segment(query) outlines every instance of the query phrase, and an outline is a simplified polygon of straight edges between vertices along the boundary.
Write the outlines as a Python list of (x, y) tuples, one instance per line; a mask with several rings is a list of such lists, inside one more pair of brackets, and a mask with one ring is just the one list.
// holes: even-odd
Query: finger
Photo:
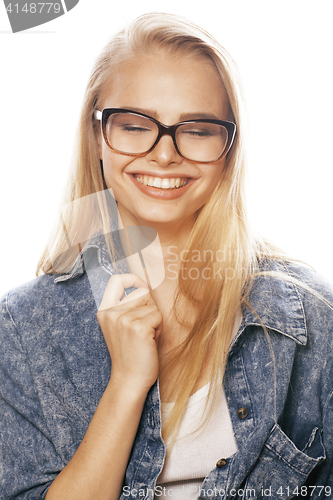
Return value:
[(119, 317), (121, 325), (125, 326), (131, 325), (134, 332), (139, 333), (141, 332), (144, 336), (153, 336), (153, 338), (156, 338), (156, 331), (162, 322), (162, 316), (160, 312), (154, 308), (148, 312), (142, 308), (138, 315), (136, 309), (132, 309), (126, 316), (123, 322)]
[[(146, 299), (146, 303), (148, 304), (151, 298), (151, 296), (148, 288), (144, 287), (140, 287), (123, 298), (119, 303), (120, 305), (132, 302), (141, 297), (145, 297)], [(134, 303), (137, 304), (132, 307), (138, 307), (137, 302)]]
[(104, 292), (103, 299), (99, 309), (100, 310), (109, 308), (118, 303), (119, 303), (124, 294), (124, 290), (133, 286), (136, 288), (144, 288), (148, 291), (147, 284), (138, 276), (134, 274), (126, 273), (112, 276), (109, 281)]
[(142, 318), (158, 310), (155, 305), (146, 305), (135, 307), (131, 307), (127, 304), (124, 305), (120, 303), (120, 304), (116, 305), (108, 309), (104, 312), (112, 311), (112, 313), (116, 313), (119, 319), (125, 313), (130, 322), (131, 321)]
[(158, 340), (159, 337), (162, 332), (163, 323), (163, 319), (155, 329), (155, 340)]
[(115, 303), (108, 303), (107, 299), (103, 297), (102, 303), (99, 308), (99, 311), (104, 310), (111, 309), (116, 310), (128, 310), (149, 304), (150, 305), (156, 305), (152, 298), (151, 299), (150, 293), (148, 289), (142, 287), (132, 292), (122, 300)]
[[(146, 287), (141, 287), (124, 297), (118, 304), (125, 304), (131, 302), (130, 307), (138, 307), (145, 304), (149, 305), (153, 305), (157, 306), (156, 302), (153, 297), (149, 289), (145, 288)], [(142, 296), (143, 298), (144, 299), (138, 301), (137, 299), (141, 298)]]

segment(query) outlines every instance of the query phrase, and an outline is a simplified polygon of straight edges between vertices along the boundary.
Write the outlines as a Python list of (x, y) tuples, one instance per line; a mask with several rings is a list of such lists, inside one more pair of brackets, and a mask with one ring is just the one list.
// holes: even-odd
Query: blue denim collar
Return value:
[[(66, 274), (59, 274), (54, 280), (55, 283), (67, 281), (77, 278), (85, 273), (84, 262), (84, 256), (90, 249), (95, 249), (99, 265), (105, 272), (111, 276), (117, 273), (112, 264), (105, 242), (105, 236), (102, 234), (95, 234), (83, 248), (76, 260), (70, 272)], [(116, 249), (124, 264), (124, 272), (129, 272), (118, 234), (116, 227), (113, 236)]]
[[(238, 332), (230, 346), (230, 354), (234, 352), (235, 348), (242, 333), (248, 325), (263, 326), (268, 329), (282, 334), (292, 339), (297, 343), (301, 345), (306, 345), (307, 341), (307, 333), (306, 320), (302, 302), (297, 285), (285, 278), (293, 277), (286, 262), (271, 261), (260, 262), (260, 272), (265, 273), (277, 273), (276, 275), (264, 274), (255, 277), (246, 303), (242, 304), (242, 321)], [(277, 276), (281, 273), (281, 277)]]
[[(267, 274), (259, 274), (254, 278), (247, 302), (242, 305), (242, 321), (239, 329), (230, 346), (229, 354), (233, 353), (243, 332), (248, 325), (263, 326), (269, 329), (273, 330), (293, 339), (297, 343), (303, 345), (307, 344), (307, 333), (305, 316), (301, 299), (296, 285), (288, 280)], [(105, 235), (99, 234), (94, 236), (82, 250), (69, 274), (61, 274), (54, 279), (54, 283), (68, 281), (85, 274), (84, 263), (84, 253), (91, 249), (95, 249), (99, 265), (105, 272), (111, 276), (117, 273), (111, 262), (105, 242)], [(259, 268), (261, 273), (280, 273), (287, 277), (291, 275), (286, 262), (269, 260), (261, 262)], [(117, 231), (114, 231), (114, 237), (115, 244), (120, 256), (124, 259), (124, 272), (129, 272)]]

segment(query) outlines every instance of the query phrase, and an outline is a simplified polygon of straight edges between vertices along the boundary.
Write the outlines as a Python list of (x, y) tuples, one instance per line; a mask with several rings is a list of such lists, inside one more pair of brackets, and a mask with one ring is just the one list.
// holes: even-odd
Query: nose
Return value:
[(146, 158), (148, 161), (155, 162), (161, 167), (167, 167), (172, 164), (178, 164), (182, 162), (182, 157), (178, 153), (175, 147), (172, 137), (169, 135), (163, 135), (155, 147), (151, 152), (147, 154)]

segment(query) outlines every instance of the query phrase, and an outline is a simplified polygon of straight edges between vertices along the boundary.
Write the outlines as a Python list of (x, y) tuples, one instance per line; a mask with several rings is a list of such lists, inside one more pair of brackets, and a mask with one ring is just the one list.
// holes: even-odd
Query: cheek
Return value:
[(206, 173), (207, 185), (207, 189), (208, 189), (212, 192), (213, 192), (215, 188), (220, 181), (225, 161), (224, 157), (222, 160), (216, 163), (209, 166), (209, 170)]
[(113, 189), (113, 187), (115, 183), (114, 176), (115, 172), (113, 168), (112, 167), (112, 162), (111, 162), (109, 157), (105, 157), (105, 155), (102, 155), (103, 169), (104, 180), (106, 185), (109, 189)]
[(125, 175), (123, 172), (124, 169), (129, 162), (129, 160), (126, 156), (120, 155), (111, 151), (107, 147), (103, 147), (102, 152), (103, 170), (105, 182), (109, 189), (111, 188), (116, 191), (121, 186), (121, 182), (123, 182), (123, 176)]

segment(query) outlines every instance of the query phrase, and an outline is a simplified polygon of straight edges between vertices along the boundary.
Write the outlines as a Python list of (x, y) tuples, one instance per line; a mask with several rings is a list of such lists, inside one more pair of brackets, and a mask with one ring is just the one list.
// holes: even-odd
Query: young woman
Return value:
[(8, 294), (1, 303), (1, 453), (0, 482), (2, 499), (89, 500), (170, 496), (186, 498), (332, 498), (333, 474), (332, 350), (333, 336), (332, 289), (311, 270), (283, 258), (277, 251), (251, 234), (246, 218), (243, 195), (244, 165), (245, 161), (242, 99), (237, 75), (231, 58), (209, 35), (192, 25), (171, 15), (153, 14), (143, 16), (111, 40), (97, 61), (86, 91), (78, 140), (78, 153), (59, 227), (39, 264), (37, 279)]

